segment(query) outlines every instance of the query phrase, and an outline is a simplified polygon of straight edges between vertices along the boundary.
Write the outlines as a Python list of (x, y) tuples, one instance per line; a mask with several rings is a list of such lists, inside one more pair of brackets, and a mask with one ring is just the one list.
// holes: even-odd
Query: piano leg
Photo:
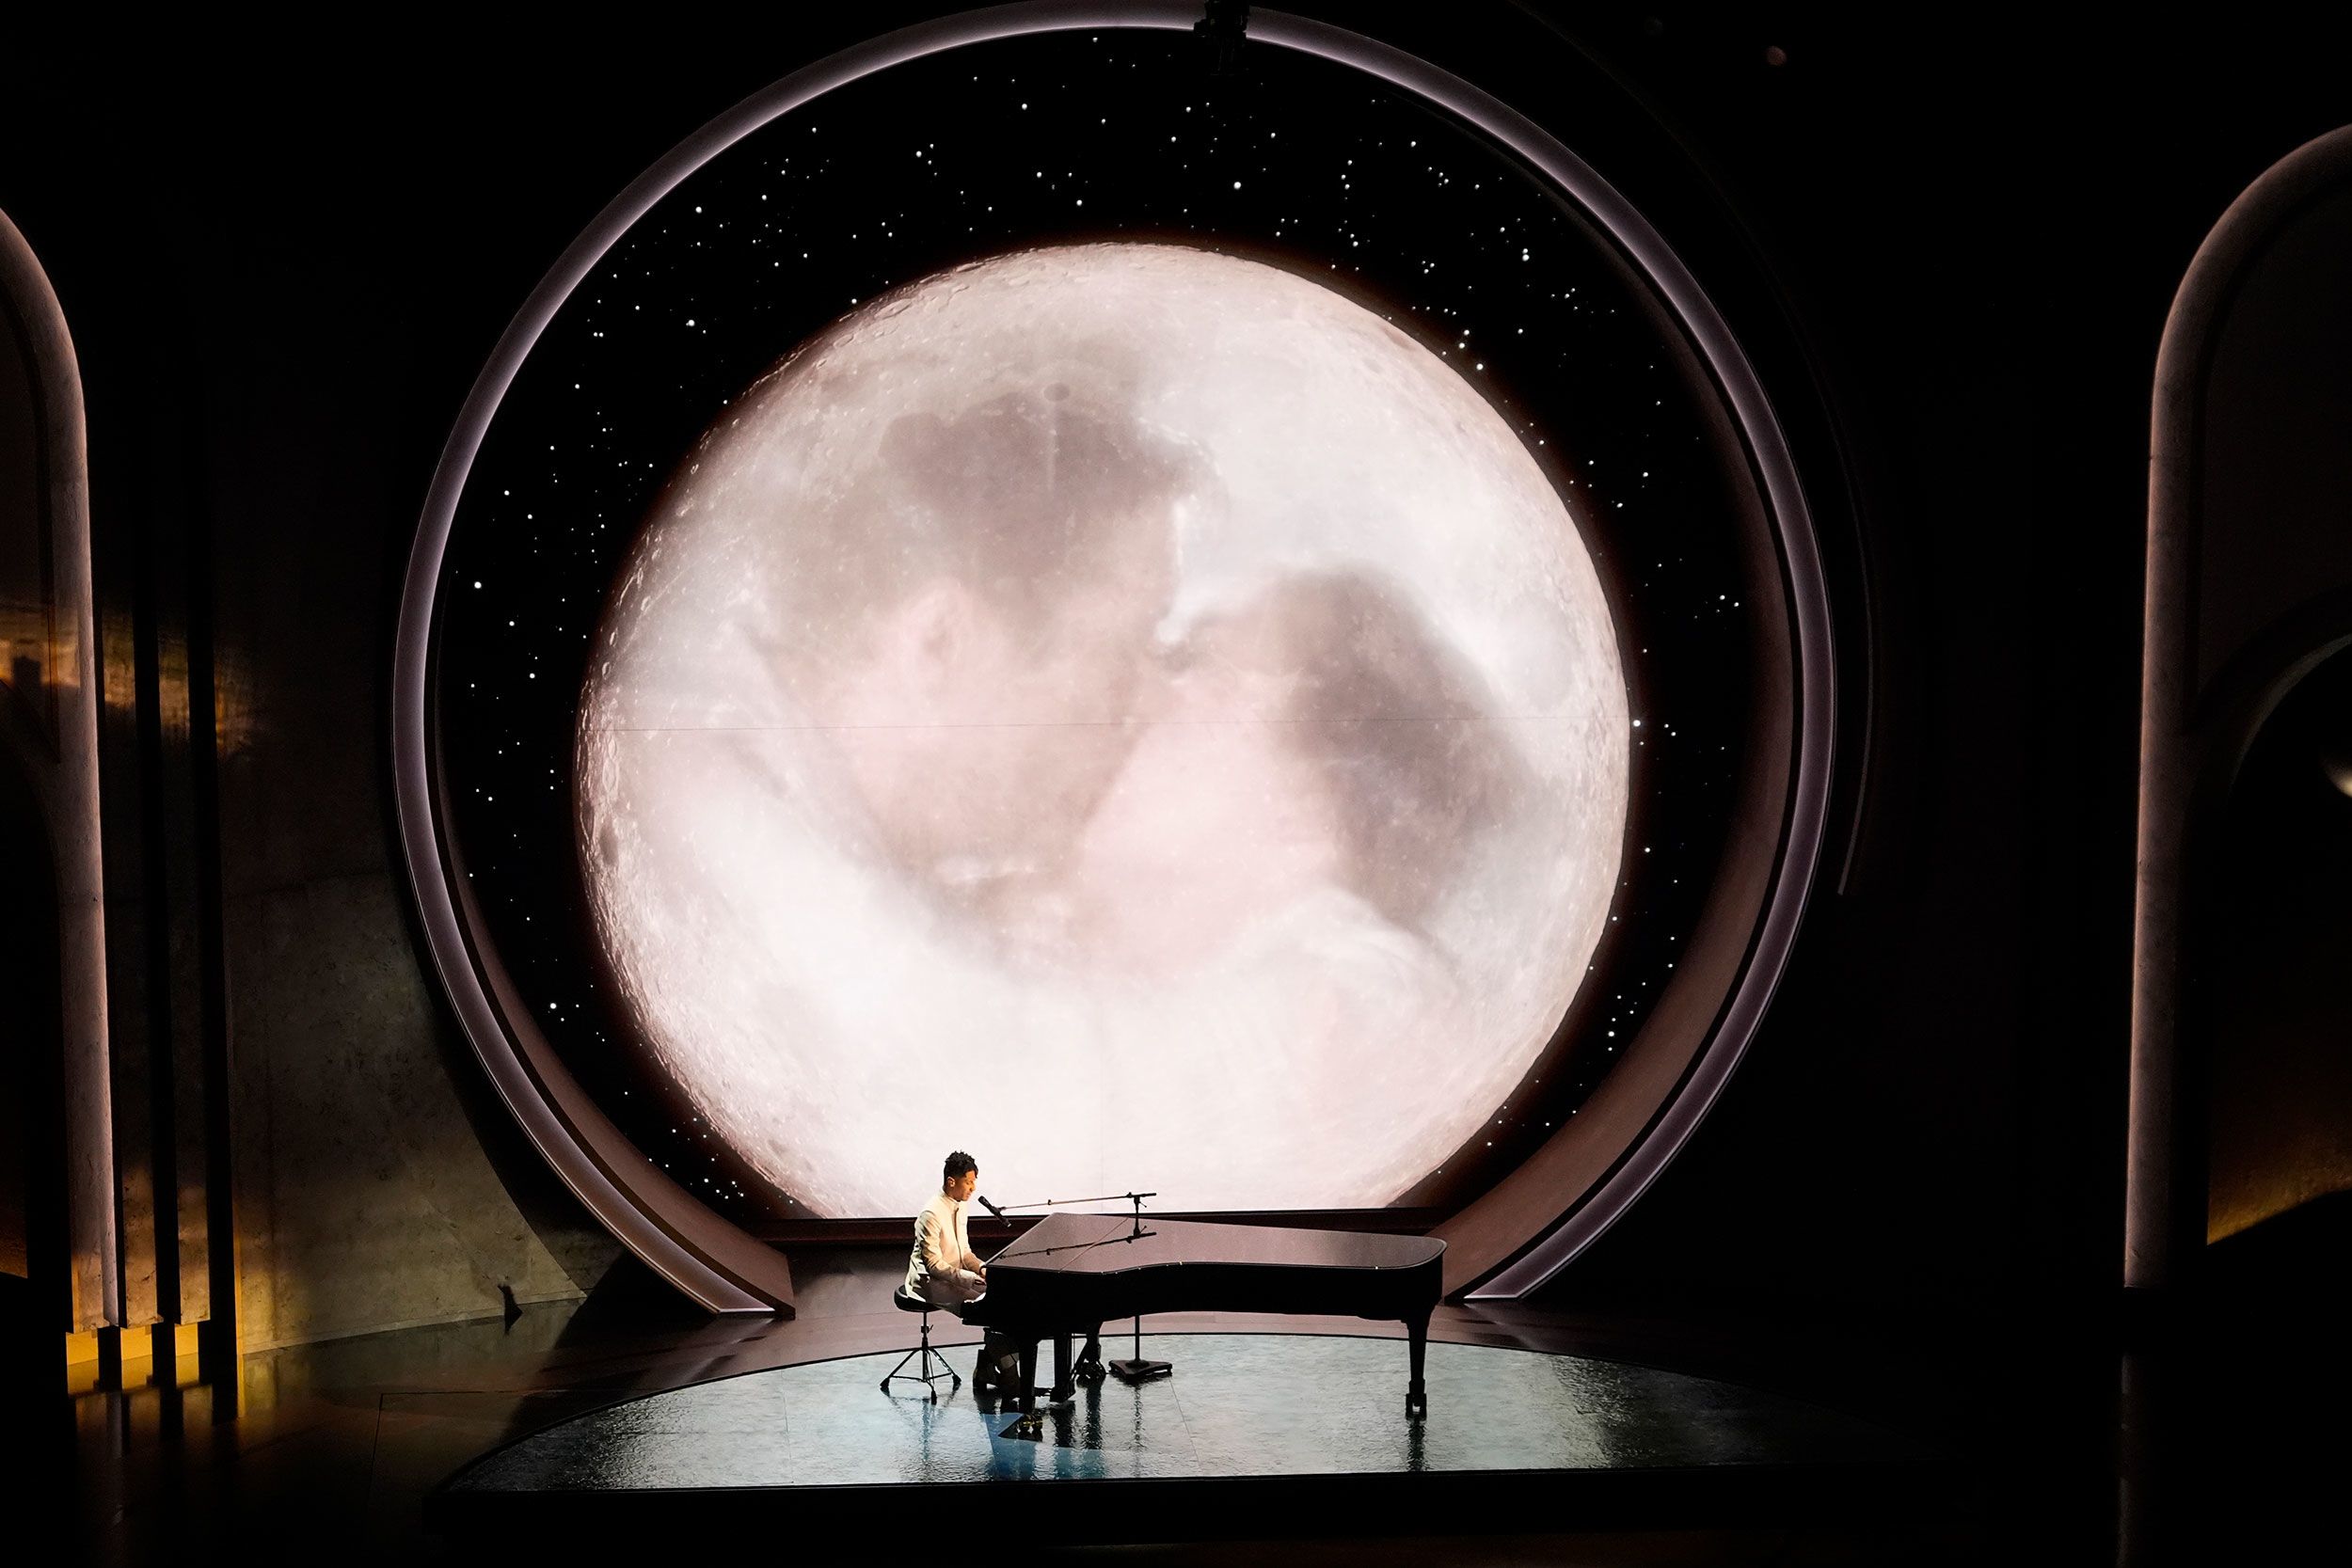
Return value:
[(1424, 1375), (1425, 1351), (1429, 1316), (1425, 1313), (1405, 1322), (1408, 1330), (1410, 1376), (1407, 1400), (1408, 1418), (1419, 1418), (1426, 1415)]
[(1069, 1331), (1065, 1330), (1054, 1336), (1054, 1383), (1049, 1394), (1050, 1402), (1057, 1404), (1071, 1401), (1074, 1396), (1074, 1385), (1072, 1372), (1072, 1338)]

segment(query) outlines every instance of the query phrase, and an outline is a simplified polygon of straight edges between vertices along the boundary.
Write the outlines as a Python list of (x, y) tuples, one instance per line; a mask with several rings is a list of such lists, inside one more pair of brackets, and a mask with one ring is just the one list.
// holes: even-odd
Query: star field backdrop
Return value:
[(447, 559), (436, 701), (451, 823), (493, 940), (552, 1043), (627, 1133), (689, 1186), (748, 1223), (795, 1213), (792, 1195), (766, 1191), (695, 1118), (642, 1052), (598, 966), (574, 853), (571, 777), (577, 707), (590, 640), (639, 522), (688, 447), (728, 399), (856, 303), (963, 261), (1039, 245), (1118, 239), (1174, 241), (1267, 262), (1322, 281), (1375, 309), (1483, 388), (1563, 489), (1613, 596), (1634, 716), (1631, 825), (1610, 933), (1555, 1047), (1483, 1137), (1406, 1197), (1406, 1207), (1450, 1207), (1516, 1165), (1597, 1083), (1640, 1022), (1708, 888), (1745, 723), (1734, 455), (1716, 448), (1699, 386), (1661, 338), (1661, 317), (1601, 235), (1481, 134), (1350, 68), (1253, 45), (1241, 83), (1215, 83), (1189, 36), (1111, 31), (1013, 40), (957, 51), (872, 75), (772, 121), (702, 167), (628, 230), (554, 319), (500, 407), (461, 502)]

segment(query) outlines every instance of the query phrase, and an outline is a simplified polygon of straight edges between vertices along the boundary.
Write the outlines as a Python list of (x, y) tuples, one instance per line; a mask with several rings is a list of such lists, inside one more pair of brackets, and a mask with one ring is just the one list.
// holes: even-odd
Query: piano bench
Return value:
[[(893, 1382), (900, 1380), (920, 1382), (925, 1385), (930, 1402), (937, 1403), (935, 1381), (943, 1375), (950, 1380), (951, 1391), (961, 1386), (961, 1377), (951, 1368), (944, 1355), (930, 1346), (929, 1337), (929, 1315), (936, 1304), (911, 1294), (901, 1286), (894, 1291), (893, 1303), (899, 1310), (920, 1313), (922, 1318), (918, 1346), (909, 1350), (889, 1374), (882, 1379), (880, 1387), (887, 1394)], [(918, 1373), (909, 1374), (901, 1371), (907, 1361), (921, 1357)], [(938, 1370), (931, 1370), (935, 1362)]]

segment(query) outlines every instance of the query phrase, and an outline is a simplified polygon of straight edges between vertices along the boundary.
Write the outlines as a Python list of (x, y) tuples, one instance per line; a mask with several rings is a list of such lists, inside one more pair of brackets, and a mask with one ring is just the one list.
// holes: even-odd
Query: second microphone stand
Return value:
[[(1134, 1318), (1133, 1332), (1134, 1355), (1130, 1358), (1107, 1363), (1109, 1372), (1130, 1386), (1171, 1375), (1171, 1363), (1143, 1358), (1140, 1350), (1140, 1313)], [(1140, 1204), (1143, 1197), (1156, 1195), (1130, 1193), (1126, 1196), (1134, 1205), (1134, 1237), (1140, 1238), (1143, 1233), (1140, 1216)]]
[[(1141, 1201), (1157, 1194), (1132, 1192), (1089, 1198), (1055, 1200), (999, 1206), (983, 1197), (977, 1200), (999, 1219), (1011, 1211), (1036, 1208), (1051, 1209), (1122, 1198), (1133, 1205), (1134, 1227), (1129, 1235), (1078, 1244), (1087, 1249), (1109, 1242), (1137, 1241), (1150, 1234), (1141, 1227)], [(1109, 1362), (1106, 1370), (1125, 1383), (1135, 1385), (1172, 1374), (1170, 1363), (1144, 1358), (1140, 1351), (1140, 1313), (1134, 1318), (1133, 1335), (1134, 1356)]]

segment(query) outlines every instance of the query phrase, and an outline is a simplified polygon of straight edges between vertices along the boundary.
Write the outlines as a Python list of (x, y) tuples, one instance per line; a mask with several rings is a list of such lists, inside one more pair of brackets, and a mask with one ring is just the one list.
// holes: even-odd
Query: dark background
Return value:
[[(1817, 503), (1847, 531), (1833, 552), (1849, 654), (1870, 652), (1838, 779), (1842, 838), (1766, 1029), (1705, 1126), (1645, 1199), (1550, 1291), (1565, 1303), (1637, 1291), (1822, 1315), (1940, 1307), (1961, 1333), (2033, 1356), (2098, 1335), (2119, 1270), (2140, 596), (2150, 376), (2169, 296), (2203, 232), (2263, 168), (2350, 114), (2341, 38), (2232, 10), (2159, 37), (2056, 32), (2037, 17), (1913, 10), (1859, 21), (1802, 8), (1332, 8), (1536, 114), (1641, 205), (1719, 298), (1782, 404)], [(380, 34), (288, 60), (281, 34), (209, 35), (130, 56), (98, 42), (0, 64), (0, 199), (48, 265), (83, 356), (103, 585), (184, 556), (218, 614), (227, 692), (300, 743), (298, 762), (233, 788), (218, 832), (255, 867), (310, 844), (378, 871), (398, 865), (386, 786), (386, 689), (394, 605), (419, 507), (451, 422), (514, 308), (611, 195), (715, 113), (796, 66), (917, 9), (882, 6), (747, 23), (739, 32)], [(559, 1200), (447, 1026), (445, 1069), (525, 1209)], [(2097, 1408), (2113, 1378), (2090, 1361), (2052, 1378), (2025, 1420)]]

